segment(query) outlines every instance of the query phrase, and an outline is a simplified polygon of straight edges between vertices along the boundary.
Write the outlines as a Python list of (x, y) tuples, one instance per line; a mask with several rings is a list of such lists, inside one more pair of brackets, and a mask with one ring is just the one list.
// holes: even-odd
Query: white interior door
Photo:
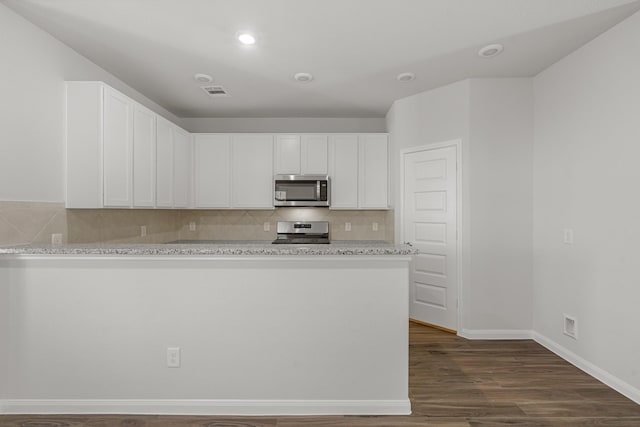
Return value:
[(429, 149), (403, 154), (404, 178), (403, 234), (404, 240), (420, 250), (420, 254), (415, 256), (412, 262), (410, 274), (410, 318), (455, 331), (457, 327), (457, 159), (457, 146), (448, 146), (443, 148)]

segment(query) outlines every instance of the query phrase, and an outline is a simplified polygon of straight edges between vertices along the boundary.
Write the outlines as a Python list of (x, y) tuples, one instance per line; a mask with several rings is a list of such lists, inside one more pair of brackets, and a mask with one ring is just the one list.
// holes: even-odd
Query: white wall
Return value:
[[(535, 77), (534, 210), (534, 330), (554, 344), (620, 380), (619, 390), (628, 387), (627, 393), (640, 402), (640, 340), (638, 330), (640, 323), (640, 283), (638, 270), (640, 227), (640, 166), (640, 53), (640, 13), (629, 18)], [(578, 339), (574, 340), (562, 334), (564, 313), (576, 317), (578, 324)], [(563, 245), (564, 228), (574, 229), (574, 245)]]
[[(14, 336), (1, 344), (11, 349), (12, 357), (6, 412), (38, 412), (70, 413), (84, 411), (126, 413), (220, 413), (224, 414), (349, 413), (408, 413), (408, 291), (406, 286), (409, 258), (396, 256), (342, 257), (275, 256), (271, 257), (82, 257), (65, 256), (41, 258), (0, 259), (0, 277), (9, 278), (3, 287), (10, 287)], [(181, 347), (181, 367), (166, 367), (167, 347)]]
[(174, 122), (181, 124), (178, 118), (126, 85), (115, 77), (91, 62), (3, 5), (0, 5), (0, 57), (2, 61), (0, 68), (0, 181), (0, 200), (15, 201), (64, 201), (63, 183), (64, 179), (64, 80), (102, 80)]
[[(463, 158), (467, 156), (467, 152), (469, 97), (469, 81), (465, 80), (395, 101), (386, 116), (386, 126), (390, 135), (390, 174), (392, 178), (391, 199), (393, 206), (400, 206), (400, 151), (407, 148), (456, 139), (463, 139)], [(396, 226), (396, 241), (401, 242), (401, 230)], [(400, 210), (396, 209), (395, 223), (400, 225)]]
[(528, 78), (513, 78), (509, 79), (472, 79), (470, 87), (470, 159), (468, 157), (470, 226), (471, 231), (470, 242), (471, 253), (470, 282), (465, 285), (464, 293), (466, 328), (480, 330), (528, 331), (532, 326), (532, 163), (533, 117), (532, 80)]
[(182, 122), (186, 129), (195, 133), (222, 132), (301, 132), (310, 132), (386, 132), (386, 123), (384, 118), (294, 118), (183, 118)]
[[(474, 79), (460, 82), (396, 101), (387, 115), (387, 124), (391, 137), (391, 167), (394, 183), (395, 205), (400, 206), (399, 154), (402, 149), (456, 139), (462, 139), (462, 260), (462, 324), (457, 327), (465, 336), (481, 336), (525, 334), (531, 329), (532, 319), (531, 286), (531, 239), (532, 95), (530, 79)], [(396, 226), (396, 241), (401, 241), (401, 230)], [(396, 209), (396, 224), (400, 223), (400, 209)]]

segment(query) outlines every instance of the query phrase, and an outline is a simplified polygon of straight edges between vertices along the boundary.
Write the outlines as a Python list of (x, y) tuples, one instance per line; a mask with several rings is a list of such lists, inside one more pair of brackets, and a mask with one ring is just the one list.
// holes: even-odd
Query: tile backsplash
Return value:
[[(234, 240), (274, 240), (276, 235), (276, 225), (277, 221), (300, 220), (330, 221), (330, 237), (335, 240), (393, 240), (393, 211), (380, 211), (332, 210), (317, 208), (281, 208), (273, 210), (179, 210), (127, 209), (65, 209), (63, 203), (27, 202), (0, 202), (0, 245), (8, 245), (34, 243), (50, 243), (52, 233), (62, 234), (63, 243), (161, 243), (181, 239)], [(351, 223), (351, 231), (345, 231), (345, 223)], [(146, 227), (146, 236), (141, 236), (142, 226)], [(195, 223), (195, 231), (191, 231), (189, 223)], [(265, 222), (269, 229), (265, 231)], [(376, 223), (377, 231), (373, 230)]]

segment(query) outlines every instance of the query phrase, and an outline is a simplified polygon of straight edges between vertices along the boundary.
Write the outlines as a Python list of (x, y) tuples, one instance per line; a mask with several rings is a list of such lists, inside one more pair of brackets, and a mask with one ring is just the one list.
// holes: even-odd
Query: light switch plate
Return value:
[(170, 347), (168, 348), (167, 349), (167, 367), (174, 368), (179, 368), (181, 363), (180, 358), (180, 348), (178, 347)]
[(572, 244), (574, 243), (574, 239), (573, 230), (571, 229), (564, 229), (563, 232), (563, 243), (566, 244)]
[(345, 231), (351, 231), (351, 224), (350, 222), (346, 222), (345, 225)]

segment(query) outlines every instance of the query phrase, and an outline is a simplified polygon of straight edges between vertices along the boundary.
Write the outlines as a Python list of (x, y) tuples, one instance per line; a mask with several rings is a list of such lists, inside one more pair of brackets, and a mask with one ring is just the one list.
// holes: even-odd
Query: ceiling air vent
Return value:
[(201, 87), (209, 96), (214, 97), (228, 97), (230, 96), (222, 86), (203, 86)]

